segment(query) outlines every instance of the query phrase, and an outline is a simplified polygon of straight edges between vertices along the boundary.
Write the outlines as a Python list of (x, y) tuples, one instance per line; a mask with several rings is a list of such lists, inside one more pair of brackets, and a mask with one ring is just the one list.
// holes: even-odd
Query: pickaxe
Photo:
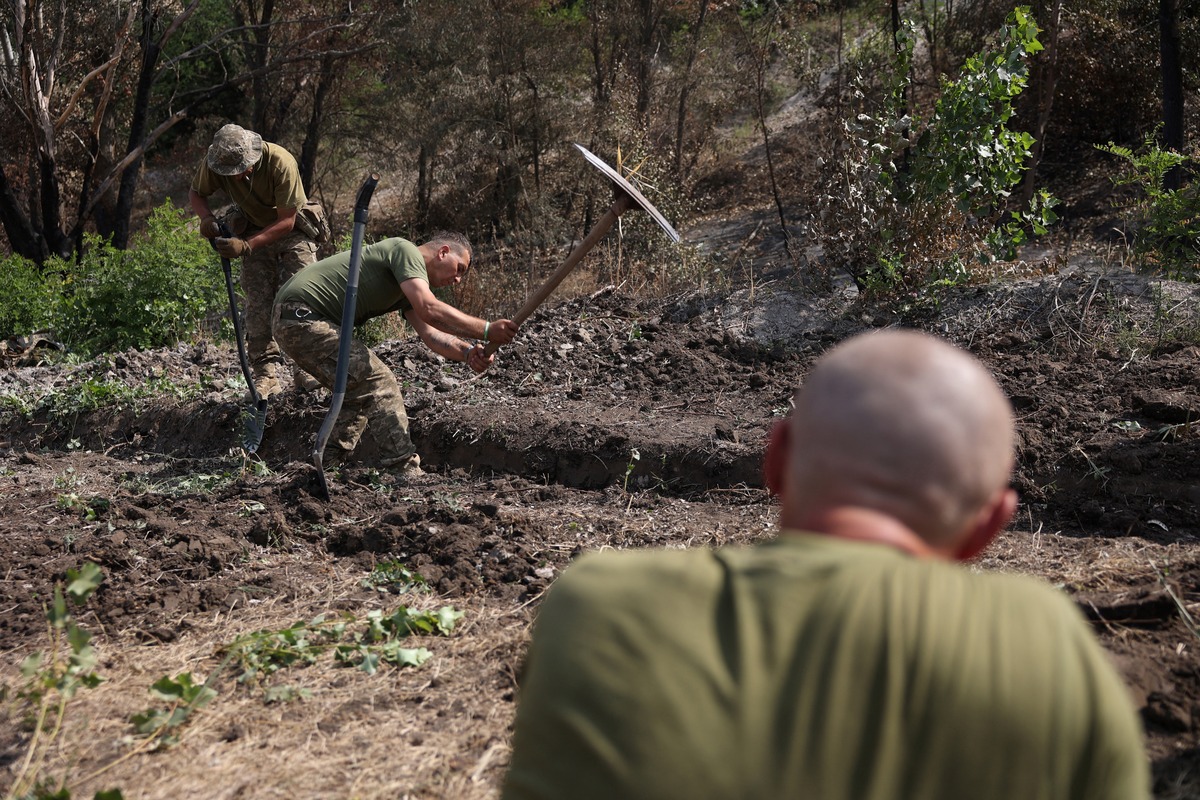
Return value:
[[(598, 157), (579, 144), (574, 144), (586, 160), (603, 173), (612, 182), (616, 195), (615, 201), (583, 240), (570, 254), (564, 264), (555, 271), (524, 304), (511, 319), (519, 325), (523, 323), (607, 233), (625, 211), (636, 206), (649, 213), (675, 243), (680, 242), (680, 236), (648, 199), (624, 177)], [(486, 345), (485, 352), (490, 355), (498, 349), (499, 345), (493, 342)]]

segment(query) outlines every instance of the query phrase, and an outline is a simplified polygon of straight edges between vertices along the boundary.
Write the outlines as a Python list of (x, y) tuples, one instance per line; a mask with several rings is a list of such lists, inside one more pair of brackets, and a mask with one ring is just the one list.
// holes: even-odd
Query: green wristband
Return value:
[(485, 320), (485, 324), (483, 336), (483, 341), (488, 342), (489, 340), (489, 336), (490, 322)]

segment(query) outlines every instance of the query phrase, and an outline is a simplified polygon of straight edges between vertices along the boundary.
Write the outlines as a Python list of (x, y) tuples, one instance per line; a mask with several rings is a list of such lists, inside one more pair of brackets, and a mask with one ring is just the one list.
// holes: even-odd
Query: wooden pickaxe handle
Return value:
[[(587, 236), (570, 254), (567, 259), (538, 289), (523, 305), (511, 319), (519, 325), (525, 321), (608, 232), (623, 213), (634, 205), (634, 200), (627, 194), (620, 192), (618, 198), (592, 229)], [(491, 355), (501, 346), (495, 342), (487, 342), (485, 349), (485, 355)]]

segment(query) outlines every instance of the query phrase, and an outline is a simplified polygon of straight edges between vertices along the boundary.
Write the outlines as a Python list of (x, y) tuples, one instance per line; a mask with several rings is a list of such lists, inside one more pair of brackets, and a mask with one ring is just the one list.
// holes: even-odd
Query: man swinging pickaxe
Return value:
[(448, 360), (465, 362), (478, 373), (486, 369), (494, 359), (479, 342), (511, 343), (520, 326), (507, 318), (489, 321), (466, 314), (434, 296), (433, 289), (455, 285), (465, 277), (472, 260), (472, 246), (460, 232), (436, 232), (420, 245), (395, 236), (364, 246), (363, 239), (369, 204), (377, 179), (373, 174), (358, 192), (351, 250), (317, 262), (301, 270), (281, 288), (275, 299), (273, 333), (281, 348), (302, 368), (333, 392), (333, 401), (320, 430), (312, 455), (324, 495), (330, 495), (324, 472), (326, 444), (332, 442), (331, 462), (362, 461), (354, 452), (364, 430), (368, 428), (377, 456), (371, 464), (407, 478), (421, 473), (420, 461), (408, 432), (408, 420), (400, 388), (389, 367), (353, 334), (353, 328), (371, 318), (399, 310), (426, 346)]
[[(363, 345), (352, 341), (352, 325), (392, 310), (401, 310), (426, 345), (447, 359), (464, 361), (478, 373), (490, 366), (497, 348), (512, 341), (521, 325), (630, 207), (641, 206), (678, 242), (679, 236), (646, 198), (624, 178), (584, 148), (576, 145), (583, 155), (613, 182), (618, 194), (616, 201), (562, 266), (529, 299), (514, 318), (489, 321), (472, 317), (435, 298), (428, 288), (458, 283), (470, 266), (471, 248), (462, 234), (438, 233), (420, 247), (399, 239), (388, 239), (370, 246), (371, 252), (363, 256), (362, 237), (375, 176), (365, 183), (356, 202), (354, 238), (350, 253), (323, 260), (302, 270), (281, 289), (276, 300), (274, 334), (281, 347), (296, 363), (334, 391), (333, 402), (319, 433), (313, 455), (324, 495), (330, 495), (324, 472), (324, 450), (331, 436), (339, 448), (337, 461), (345, 458), (368, 423), (377, 446), (388, 455), (380, 465), (410, 475), (420, 473), (419, 459), (411, 442), (403, 402), (390, 371)], [(360, 262), (368, 264), (367, 308), (357, 303)], [(348, 420), (338, 420), (343, 398), (353, 395), (353, 412)], [(331, 371), (331, 352), (337, 352), (336, 369)], [(458, 336), (485, 342), (475, 346)]]

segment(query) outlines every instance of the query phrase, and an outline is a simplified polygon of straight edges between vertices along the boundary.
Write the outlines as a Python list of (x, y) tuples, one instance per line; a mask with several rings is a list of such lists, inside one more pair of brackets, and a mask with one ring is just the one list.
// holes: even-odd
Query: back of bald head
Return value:
[(857, 336), (822, 356), (797, 394), (790, 424), (790, 455), (784, 486), (784, 518), (818, 515), (824, 509), (851, 506), (887, 514), (936, 547), (953, 543), (997, 494), (1006, 491), (1014, 460), (1014, 425), (1010, 404), (991, 375), (974, 357), (938, 338), (913, 331), (895, 329)]

